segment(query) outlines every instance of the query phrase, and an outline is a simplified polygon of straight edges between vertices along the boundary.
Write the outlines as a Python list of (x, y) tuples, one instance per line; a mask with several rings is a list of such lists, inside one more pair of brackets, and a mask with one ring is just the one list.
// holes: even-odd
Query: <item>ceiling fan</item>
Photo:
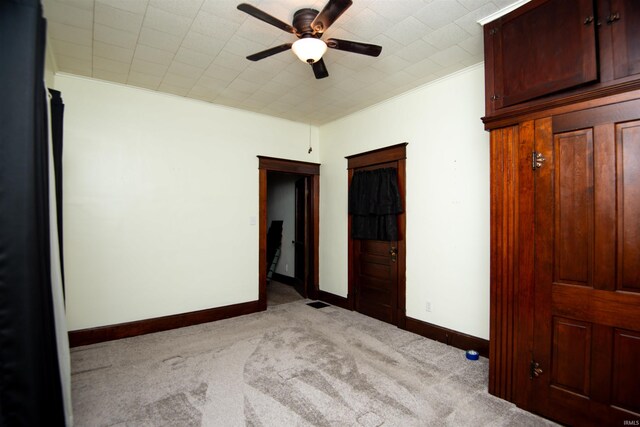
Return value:
[(292, 26), (247, 3), (238, 4), (238, 9), (256, 18), (292, 34), (299, 39), (293, 43), (287, 43), (247, 56), (250, 61), (257, 61), (284, 51), (291, 49), (300, 60), (311, 65), (316, 79), (327, 78), (329, 74), (322, 57), (328, 48), (377, 57), (381, 52), (382, 46), (352, 41), (330, 38), (325, 41), (321, 40), (323, 34), (352, 4), (352, 0), (329, 0), (321, 12), (310, 8), (303, 8), (294, 13)]

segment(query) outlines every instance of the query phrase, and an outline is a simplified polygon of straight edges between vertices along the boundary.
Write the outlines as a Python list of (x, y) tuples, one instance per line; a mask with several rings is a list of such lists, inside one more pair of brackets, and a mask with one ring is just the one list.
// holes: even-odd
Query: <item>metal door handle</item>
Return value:
[(390, 254), (393, 262), (396, 262), (397, 256), (397, 248), (395, 247), (391, 247), (389, 251)]
[(607, 19), (607, 24), (611, 24), (619, 20), (620, 20), (620, 14), (617, 12), (610, 14)]

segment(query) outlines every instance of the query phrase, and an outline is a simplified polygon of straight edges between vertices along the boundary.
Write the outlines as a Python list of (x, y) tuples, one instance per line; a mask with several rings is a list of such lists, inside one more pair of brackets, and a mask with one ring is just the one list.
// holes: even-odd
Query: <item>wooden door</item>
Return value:
[(296, 280), (295, 289), (302, 297), (307, 298), (306, 287), (307, 278), (306, 274), (308, 261), (306, 256), (308, 239), (307, 236), (308, 225), (307, 204), (307, 178), (300, 178), (295, 183), (295, 216), (294, 259), (294, 276)]
[[(640, 119), (639, 108), (634, 104), (625, 110), (623, 106), (610, 109), (601, 114), (579, 113), (553, 121), (553, 129), (538, 129), (537, 135), (547, 135), (535, 140), (536, 148), (547, 159), (535, 173), (535, 245), (534, 336), (531, 371), (532, 410), (570, 425), (624, 425), (624, 420), (636, 425), (640, 417), (640, 120), (606, 121), (607, 111), (616, 116), (625, 111)], [(599, 123), (585, 125), (594, 120)]]
[[(405, 316), (405, 271), (406, 259), (405, 230), (406, 212), (398, 216), (398, 241), (357, 240), (351, 238), (351, 217), (349, 221), (349, 304), (358, 312), (404, 328)], [(404, 209), (406, 143), (349, 157), (349, 186), (354, 172), (358, 170), (368, 170), (391, 167), (397, 169), (398, 187)]]

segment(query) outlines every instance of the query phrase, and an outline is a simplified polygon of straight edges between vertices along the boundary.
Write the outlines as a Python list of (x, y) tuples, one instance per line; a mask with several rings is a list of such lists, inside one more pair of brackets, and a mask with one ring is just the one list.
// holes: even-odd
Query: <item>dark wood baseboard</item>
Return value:
[(234, 317), (262, 311), (258, 300), (249, 302), (191, 312), (148, 319), (118, 324), (72, 331), (68, 332), (70, 347), (74, 347), (130, 337), (173, 329)]
[(274, 273), (272, 277), (272, 279), (276, 281), (287, 285), (294, 286), (296, 285), (298, 281), (296, 278), (288, 276), (283, 275), (278, 273)]
[(444, 343), (463, 350), (474, 350), (484, 357), (489, 357), (489, 341), (481, 338), (476, 337), (459, 332), (435, 325), (419, 320), (410, 317), (406, 317), (405, 330), (412, 332), (430, 339)]
[(343, 309), (352, 310), (348, 302), (348, 299), (331, 293), (325, 291), (319, 290), (318, 292), (317, 299), (325, 302), (332, 305), (343, 308)]

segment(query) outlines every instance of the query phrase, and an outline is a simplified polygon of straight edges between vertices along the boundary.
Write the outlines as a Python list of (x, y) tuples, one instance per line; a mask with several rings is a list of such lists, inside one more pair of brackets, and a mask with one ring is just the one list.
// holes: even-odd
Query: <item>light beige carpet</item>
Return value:
[(315, 309), (300, 301), (270, 307), (266, 312), (170, 331), (72, 349), (72, 379), (75, 426), (433, 426), (537, 426), (551, 424), (487, 393), (487, 359), (474, 362), (465, 359), (464, 352), (424, 338), (359, 314), (334, 307)]
[(267, 283), (267, 302), (268, 306), (281, 305), (279, 304), (289, 303), (294, 301), (298, 301), (304, 299), (297, 292), (293, 286), (284, 284), (274, 280)]

